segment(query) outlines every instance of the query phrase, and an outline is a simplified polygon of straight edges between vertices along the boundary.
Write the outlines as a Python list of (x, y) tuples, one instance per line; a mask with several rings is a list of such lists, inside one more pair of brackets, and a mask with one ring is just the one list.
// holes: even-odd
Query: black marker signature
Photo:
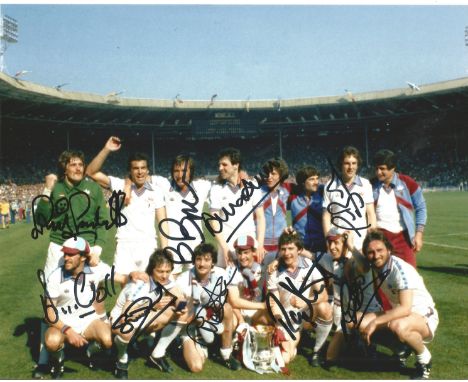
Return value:
[[(224, 320), (224, 305), (226, 302), (228, 292), (227, 288), (231, 283), (237, 271), (237, 267), (229, 280), (229, 281), (224, 280), (222, 276), (219, 277), (213, 287), (210, 289), (203, 287), (209, 297), (208, 302), (200, 307), (197, 311), (193, 320), (187, 325), (186, 330), (187, 334), (192, 340), (201, 344), (206, 345), (202, 342), (199, 342), (190, 329), (192, 326), (196, 329), (216, 333), (219, 325)], [(210, 313), (207, 318), (201, 313), (208, 312)]]
[[(211, 214), (204, 212), (202, 215), (205, 225), (209, 232), (214, 236), (214, 235), (222, 232), (224, 223), (228, 222), (229, 218), (235, 215), (236, 211), (236, 208), (243, 206), (244, 202), (248, 202), (256, 190), (261, 189), (266, 177), (265, 173), (261, 175), (257, 175), (253, 178), (257, 181), (257, 185), (250, 181), (243, 179), (241, 180), (244, 187), (242, 188), (240, 197), (233, 203), (228, 204), (229, 211), (224, 207), (220, 210), (224, 213), (224, 218), (217, 213)], [(243, 218), (226, 239), (228, 243), (235, 233), (245, 221), (263, 202), (275, 188), (285, 180), (284, 176), (266, 192), (263, 196)], [(217, 230), (212, 227), (211, 222), (216, 220), (220, 226)]]
[[(341, 324), (342, 331), (347, 339), (348, 329), (347, 324), (352, 323), (355, 328), (359, 328), (363, 319), (365, 314), (368, 310), (373, 301), (378, 300), (377, 298), (380, 287), (390, 272), (389, 270), (384, 271), (371, 281), (366, 282), (366, 274), (360, 274), (356, 275), (352, 278), (348, 277), (344, 274), (340, 277), (326, 270), (319, 262), (321, 255), (313, 262), (317, 261), (316, 265), (325, 280), (332, 280), (334, 285), (338, 285), (340, 298)], [(372, 288), (373, 293), (367, 302), (365, 298), (366, 291), (370, 288)], [(358, 319), (358, 312), (362, 313), (360, 319)], [(350, 260), (345, 258), (345, 261)]]
[[(40, 297), (46, 321), (50, 323), (50, 324), (54, 324), (58, 322), (59, 318), (58, 311), (51, 298), (47, 290), (47, 286), (44, 271), (40, 269), (37, 272), (37, 276), (42, 287), (44, 295), (41, 294)], [(49, 316), (49, 308), (52, 309), (56, 319), (52, 320)]]
[[(197, 207), (199, 198), (196, 192), (187, 180), (186, 176), (188, 163), (185, 161), (183, 173), (183, 182), (194, 199), (193, 203), (185, 199), (181, 202), (188, 207), (181, 210), (185, 216), (179, 221), (172, 218), (163, 219), (159, 224), (159, 231), (168, 239), (176, 241), (180, 241), (176, 248), (169, 246), (165, 247), (172, 252), (178, 258), (173, 261), (180, 264), (192, 262), (193, 252), (192, 248), (185, 242), (199, 239), (190, 235), (185, 224), (190, 224), (197, 229), (202, 243), (205, 242), (205, 236), (197, 221), (203, 221), (205, 226), (212, 236), (222, 232), (224, 223), (228, 221), (230, 217), (234, 216), (236, 212), (236, 208), (241, 207), (244, 203), (249, 201), (255, 191), (261, 188), (267, 174), (256, 175), (257, 186), (253, 182), (242, 179), (243, 186), (240, 197), (233, 203), (228, 203), (228, 210), (224, 206), (221, 210), (224, 215), (224, 219), (217, 213), (212, 214), (204, 212), (200, 216)], [(285, 177), (278, 181), (245, 216), (234, 229), (226, 240), (227, 243), (252, 212), (261, 205), (275, 187), (284, 181)], [(180, 236), (175, 236), (166, 232), (163, 226), (163, 222), (177, 226)], [(214, 229), (212, 225), (211, 221), (217, 221), (219, 225), (219, 229)], [(190, 254), (190, 258), (181, 254), (182, 249), (186, 251)]]
[[(366, 285), (364, 275), (358, 276), (352, 280), (344, 281), (340, 290), (340, 298), (345, 294), (344, 289), (347, 289), (349, 298), (347, 306), (343, 303), (343, 299), (341, 298), (342, 303), (341, 306), (341, 324), (345, 337), (347, 333), (347, 325), (345, 324), (352, 323), (357, 329), (361, 324), (365, 314), (368, 310), (370, 305), (374, 299), (378, 300), (378, 291), (390, 272), (390, 270), (386, 270), (378, 275)], [(364, 292), (369, 288), (373, 288), (373, 293), (365, 307), (363, 307), (364, 301)], [(357, 312), (362, 312), (361, 318), (357, 320)]]
[[(313, 314), (313, 304), (318, 300), (319, 296), (326, 288), (325, 283), (322, 284), (319, 290), (311, 290), (312, 295), (309, 299), (302, 294), (316, 284), (324, 282), (331, 275), (327, 272), (329, 276), (325, 276), (320, 267), (318, 267), (315, 261), (312, 261), (312, 265), (308, 271), (301, 284), (298, 289), (289, 277), (285, 277), (286, 283), (281, 281), (278, 285), (305, 302), (310, 312), (310, 316), (304, 311), (298, 312), (294, 310), (286, 310), (277, 296), (270, 292), (269, 291), (266, 297), (266, 303), (269, 314), (275, 323), (278, 322), (285, 329), (292, 339), (296, 339), (295, 333), (299, 331), (302, 321), (313, 322), (311, 321)], [(317, 267), (322, 272), (322, 278), (310, 281), (313, 270)], [(271, 306), (271, 301), (272, 299), (279, 309), (281, 313), (279, 317), (274, 315)], [(320, 254), (318, 260), (321, 256)]]
[[(101, 302), (105, 300), (108, 296), (111, 297), (116, 294), (114, 279), (115, 273), (115, 269), (113, 265), (111, 269), (111, 274), (106, 274), (103, 285), (96, 288), (96, 286), (93, 282), (89, 283), (92, 293), (91, 299), (87, 302), (81, 301), (80, 293), (81, 295), (87, 286), (86, 279), (86, 273), (82, 272), (78, 273), (75, 280), (74, 285), (74, 293), (75, 301), (78, 306), (82, 308), (87, 308), (91, 307), (94, 302)], [(94, 313), (94, 310), (93, 310), (79, 316), (81, 319), (87, 315)], [(113, 294), (112, 294), (108, 284), (109, 278)]]
[[(134, 332), (130, 341), (132, 343), (137, 340), (144, 327), (148, 327), (162, 314), (171, 306), (175, 304), (177, 297), (169, 292), (165, 287), (158, 282), (156, 282), (156, 297), (154, 300), (148, 296), (143, 296), (133, 301), (115, 321), (112, 325), (112, 329), (119, 330), (123, 334)], [(160, 309), (156, 310), (156, 306), (166, 294), (171, 297), (170, 302)], [(151, 311), (155, 311), (155, 315), (145, 324)], [(140, 321), (136, 328), (134, 323), (138, 321)]]
[[(182, 201), (187, 207), (180, 210), (185, 215), (179, 222), (176, 219), (170, 218), (163, 219), (159, 224), (159, 230), (168, 240), (181, 241), (177, 244), (177, 248), (169, 246), (165, 247), (174, 254), (174, 263), (179, 264), (192, 263), (193, 249), (185, 242), (190, 241), (199, 240), (195, 237), (190, 235), (185, 224), (187, 223), (195, 227), (201, 239), (201, 242), (205, 242), (205, 237), (202, 229), (196, 222), (202, 220), (202, 217), (198, 215), (197, 205), (199, 202), (199, 198), (192, 186), (187, 180), (186, 176), (187, 172), (188, 161), (184, 162), (183, 178), (182, 182), (187, 188), (189, 192), (193, 197), (194, 201), (193, 202), (183, 199)], [(175, 225), (179, 230), (180, 236), (175, 236), (171, 231), (171, 234), (165, 232), (163, 225), (165, 221), (170, 225)], [(181, 251), (185, 249), (191, 256), (183, 256)]]
[[(62, 239), (75, 238), (83, 234), (92, 234), (97, 239), (96, 229), (103, 226), (107, 231), (114, 226), (119, 227), (127, 224), (127, 219), (121, 211), (124, 203), (125, 193), (121, 191), (114, 191), (108, 201), (110, 209), (110, 220), (106, 220), (100, 221), (100, 207), (98, 206), (95, 212), (93, 221), (88, 222), (79, 220), (89, 211), (91, 202), (88, 193), (81, 191), (77, 191), (69, 196), (69, 198), (65, 197), (60, 198), (54, 203), (50, 197), (46, 195), (39, 195), (34, 198), (32, 202), (33, 207), (37, 199), (47, 198), (51, 206), (50, 216), (46, 217), (34, 211), (32, 215), (34, 227), (31, 231), (31, 238), (36, 239), (43, 234), (45, 229), (53, 231), (62, 231)], [(72, 201), (84, 196), (87, 202), (82, 210), (78, 210)], [(53, 220), (63, 216), (63, 220), (58, 222)]]
[[(73, 306), (60, 307), (60, 311), (65, 315), (70, 315), (80, 308), (90, 308), (94, 302), (103, 302), (107, 297), (111, 297), (116, 294), (114, 279), (115, 273), (113, 265), (110, 272), (112, 273), (106, 275), (102, 284), (97, 287), (93, 282), (86, 283), (86, 273), (82, 272), (78, 273), (74, 281), (74, 302)], [(44, 271), (40, 269), (37, 272), (37, 276), (42, 287), (44, 294), (40, 296), (46, 321), (53, 324), (59, 321), (59, 312), (48, 292)], [(92, 292), (92, 295), (89, 301), (82, 302), (82, 295), (86, 288), (90, 288)], [(96, 312), (93, 307), (91, 310), (81, 314), (77, 317), (83, 318)], [(53, 310), (55, 317), (53, 320), (49, 317), (49, 307)]]
[[(331, 193), (335, 192), (339, 194), (344, 204), (336, 202), (332, 202), (326, 207), (331, 216), (331, 223), (337, 227), (340, 228), (356, 232), (358, 236), (361, 236), (360, 230), (366, 230), (371, 226), (369, 225), (361, 227), (356, 227), (347, 219), (356, 220), (356, 216), (360, 218), (363, 216), (361, 211), (365, 206), (364, 200), (358, 193), (349, 191), (342, 179), (334, 167), (331, 160), (327, 158), (332, 170), (332, 178), (326, 187), (326, 191)], [(343, 191), (339, 189), (340, 182), (347, 196), (345, 201), (345, 196)], [(332, 189), (332, 185), (338, 179), (336, 189)], [(337, 212), (332, 212), (335, 206), (339, 207)]]

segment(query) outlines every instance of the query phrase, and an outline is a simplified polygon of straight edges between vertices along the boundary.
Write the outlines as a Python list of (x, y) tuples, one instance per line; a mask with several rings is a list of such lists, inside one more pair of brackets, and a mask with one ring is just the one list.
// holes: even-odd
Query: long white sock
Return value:
[(314, 347), (314, 352), (318, 352), (326, 341), (329, 333), (331, 329), (333, 322), (332, 320), (328, 321), (322, 320), (318, 318), (317, 318), (315, 322), (316, 322), (316, 329), (315, 327), (316, 335), (316, 341)]
[(232, 348), (231, 347), (229, 348), (220, 348), (220, 353), (223, 359), (224, 360), (228, 360), (232, 352)]
[(39, 357), (38, 364), (43, 365), (47, 365), (49, 361), (49, 353), (46, 348), (45, 345), (45, 333), (48, 328), (48, 326), (45, 322), (41, 320), (40, 331), (40, 340)]
[(128, 361), (128, 357), (127, 350), (128, 344), (129, 343), (124, 340), (118, 335), (116, 335), (114, 341), (116, 345), (117, 351), (117, 358), (119, 362), (123, 363), (127, 363)]
[(427, 348), (427, 347), (424, 346), (424, 349), (422, 353), (420, 354), (416, 354), (417, 361), (421, 364), (427, 364), (430, 362), (431, 358), (431, 354)]
[(172, 342), (178, 335), (183, 328), (184, 324), (178, 323), (171, 323), (162, 328), (161, 335), (158, 342), (156, 346), (152, 352), (152, 357), (157, 358), (163, 357), (166, 353), (167, 349)]

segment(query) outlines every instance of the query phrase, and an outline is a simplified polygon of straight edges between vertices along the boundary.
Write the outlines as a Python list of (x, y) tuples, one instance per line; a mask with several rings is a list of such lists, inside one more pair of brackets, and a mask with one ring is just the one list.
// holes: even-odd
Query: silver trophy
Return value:
[(253, 332), (254, 336), (253, 341), (253, 351), (252, 360), (256, 368), (261, 370), (265, 372), (271, 371), (271, 365), (274, 359), (274, 354), (272, 349), (273, 345), (272, 337), (273, 338), (274, 327), (271, 326), (257, 325)]

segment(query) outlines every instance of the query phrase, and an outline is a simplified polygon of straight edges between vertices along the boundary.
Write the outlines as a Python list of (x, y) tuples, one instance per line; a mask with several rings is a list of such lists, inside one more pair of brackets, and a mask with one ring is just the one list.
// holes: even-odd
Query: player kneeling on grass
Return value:
[[(372, 272), (367, 269), (368, 265), (366, 260), (359, 252), (353, 253), (348, 249), (353, 249), (353, 236), (348, 232), (333, 226), (326, 236), (327, 252), (316, 259), (318, 266), (324, 269), (328, 283), (333, 285), (333, 322), (335, 326), (335, 332), (327, 349), (326, 366), (331, 366), (336, 362), (345, 344), (345, 338), (344, 331), (354, 330), (365, 315), (374, 312), (380, 312), (382, 309), (375, 296), (373, 285)], [(316, 361), (313, 366), (319, 366)], [(341, 316), (344, 310), (344, 317)]]
[[(220, 354), (226, 367), (232, 370), (238, 370), (242, 367), (240, 363), (232, 354), (232, 341), (234, 329), (234, 320), (233, 309), (229, 299), (230, 289), (230, 279), (225, 269), (215, 266), (218, 254), (217, 250), (212, 244), (202, 243), (195, 248), (193, 256), (194, 266), (191, 270), (182, 273), (176, 282), (188, 300), (194, 304), (189, 304), (191, 308), (191, 315), (195, 317), (184, 330), (182, 334), (183, 355), (189, 369), (193, 372), (201, 372), (208, 355), (207, 345), (213, 342), (215, 334), (219, 334), (221, 338)], [(266, 307), (263, 303), (252, 302), (239, 298), (233, 300), (237, 303), (236, 308), (252, 309)]]
[[(117, 378), (128, 379), (128, 360), (127, 347), (132, 338), (142, 332), (149, 334), (168, 327), (169, 332), (173, 331), (172, 325), (168, 325), (172, 320), (183, 321), (186, 317), (187, 309), (180, 304), (180, 309), (175, 308), (183, 301), (181, 290), (169, 279), (174, 266), (172, 255), (167, 251), (158, 248), (151, 256), (146, 271), (148, 278), (147, 282), (141, 280), (129, 282), (121, 292), (111, 313), (112, 329), (117, 350), (117, 360), (114, 373)], [(162, 340), (164, 336), (164, 330), (161, 338), (148, 359), (148, 365), (156, 368), (164, 372), (171, 372), (172, 368), (167, 361), (165, 355), (166, 347)], [(162, 346), (163, 348), (161, 356), (154, 356), (155, 352), (159, 353)]]
[(316, 339), (313, 356), (317, 358), (320, 350), (326, 340), (332, 324), (332, 311), (328, 299), (328, 295), (325, 285), (323, 276), (310, 259), (300, 256), (303, 249), (303, 244), (298, 234), (284, 232), (279, 239), (279, 260), (278, 269), (269, 275), (267, 283), (268, 291), (267, 301), (270, 306), (278, 330), (283, 333), (284, 340), (281, 344), (283, 359), (286, 365), (295, 357), (300, 337), (300, 332), (306, 322), (315, 323)]
[(397, 257), (392, 255), (392, 245), (380, 230), (371, 230), (363, 242), (363, 252), (369, 262), (381, 290), (388, 299), (392, 308), (384, 312), (378, 313), (370, 313), (365, 316), (360, 326), (360, 330), (364, 339), (370, 344), (374, 332), (381, 330), (389, 330), (396, 335), (401, 342), (407, 345), (415, 352), (417, 361), (414, 379), (429, 379), (431, 368), (431, 355), (425, 344), (433, 339), (439, 320), (433, 299), (427, 290), (422, 278), (414, 267)]
[(228, 301), (234, 309), (234, 313), (235, 329), (240, 324), (245, 322), (251, 325), (255, 325), (259, 324), (264, 325), (271, 323), (264, 301), (265, 299), (266, 286), (261, 265), (254, 261), (254, 257), (258, 246), (257, 240), (249, 234), (236, 239), (233, 245), (236, 252), (236, 258), (231, 265), (226, 268), (230, 282), (228, 286)]
[(88, 257), (90, 253), (90, 247), (87, 241), (80, 237), (67, 239), (61, 248), (64, 254), (64, 264), (53, 271), (47, 281), (47, 291), (43, 306), (47, 307), (46, 320), (50, 325), (45, 334), (45, 345), (51, 357), (52, 375), (54, 379), (60, 378), (64, 370), (64, 347), (65, 343), (78, 348), (87, 346), (87, 354), (89, 358), (101, 348), (109, 349), (112, 345), (110, 325), (99, 318), (92, 305), (97, 295), (96, 285), (111, 275), (111, 268), (101, 261), (96, 267), (90, 267), (88, 263)]

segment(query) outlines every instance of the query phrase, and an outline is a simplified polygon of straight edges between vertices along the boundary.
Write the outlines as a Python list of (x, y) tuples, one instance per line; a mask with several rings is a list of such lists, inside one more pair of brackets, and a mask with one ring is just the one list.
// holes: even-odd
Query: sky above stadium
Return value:
[(113, 92), (122, 92), (122, 97), (136, 98), (173, 99), (177, 94), (182, 99), (208, 100), (216, 93), (218, 100), (279, 99), (340, 95), (348, 91), (356, 93), (406, 87), (406, 81), (421, 85), (468, 76), (468, 48), (465, 44), (465, 28), (468, 24), (468, 5), (437, 6), (433, 5), (335, 5), (194, 5), (84, 5), (7, 4), (2, 6), (3, 13), (16, 19), (19, 25), (19, 42), (8, 46), (5, 57), (6, 71), (10, 76), (22, 70), (31, 71), (20, 78), (52, 87), (66, 83), (63, 89), (104, 95)]

